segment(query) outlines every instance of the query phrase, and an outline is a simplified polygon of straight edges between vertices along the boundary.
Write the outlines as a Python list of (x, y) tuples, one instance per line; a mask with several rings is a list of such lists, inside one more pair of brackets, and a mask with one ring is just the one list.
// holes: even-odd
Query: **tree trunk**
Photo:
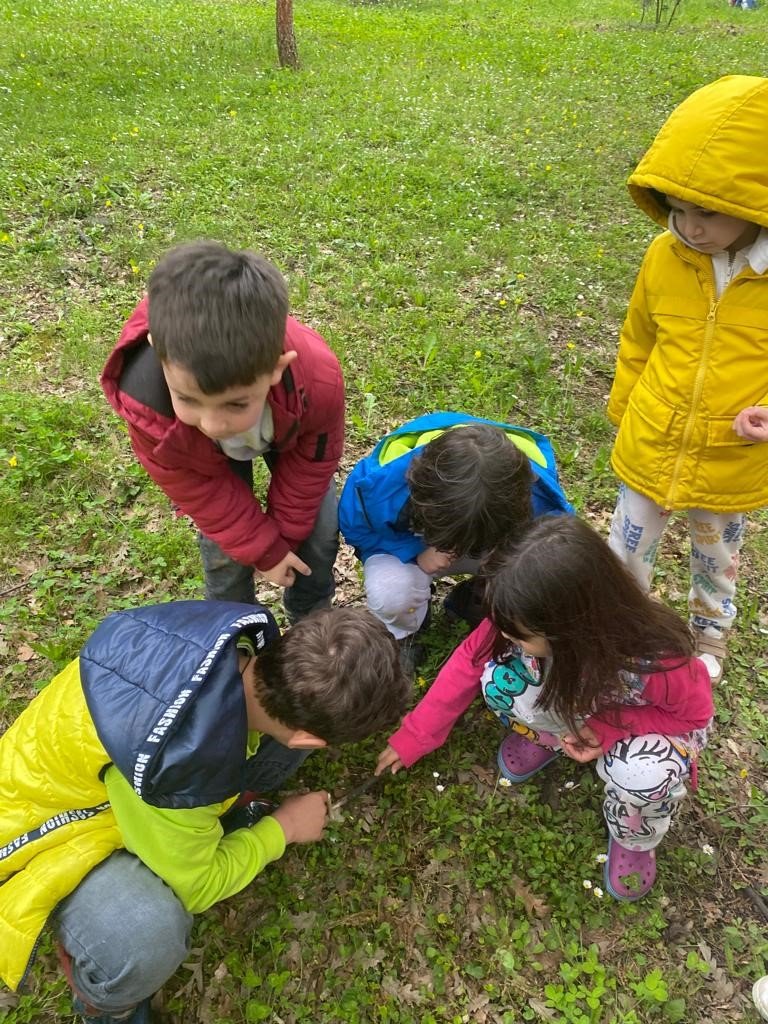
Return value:
[(293, 0), (276, 0), (276, 30), (278, 55), (280, 66), (285, 67), (298, 68), (299, 62), (294, 31), (293, 12)]

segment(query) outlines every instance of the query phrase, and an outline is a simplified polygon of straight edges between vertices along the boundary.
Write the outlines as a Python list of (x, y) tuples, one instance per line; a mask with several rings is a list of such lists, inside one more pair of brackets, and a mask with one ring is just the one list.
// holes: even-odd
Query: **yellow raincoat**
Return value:
[[(615, 378), (609, 399), (608, 416), (619, 428), (612, 456), (613, 469), (624, 483), (668, 510), (697, 508), (720, 512), (743, 512), (768, 504), (768, 443), (755, 443), (740, 438), (731, 427), (735, 416), (747, 406), (768, 405), (768, 272), (758, 275), (748, 266), (736, 276), (717, 300), (711, 258), (687, 246), (667, 231), (651, 243), (640, 270), (621, 335)], [(674, 111), (627, 183), (636, 205), (665, 227), (668, 214), (649, 189), (768, 228), (768, 164), (765, 153), (768, 136), (768, 78), (728, 75), (695, 92)]]

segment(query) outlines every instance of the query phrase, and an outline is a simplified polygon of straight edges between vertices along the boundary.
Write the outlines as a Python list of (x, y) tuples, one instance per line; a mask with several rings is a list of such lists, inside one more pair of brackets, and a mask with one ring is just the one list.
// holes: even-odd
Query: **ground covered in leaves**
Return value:
[[(619, 326), (642, 253), (657, 229), (631, 206), (623, 182), (671, 108), (692, 90), (723, 73), (764, 74), (765, 10), (737, 12), (718, 0), (685, 0), (670, 31), (652, 31), (634, 0), (554, 0), (546, 6), (500, 0), (303, 0), (296, 8), (300, 71), (276, 69), (272, 0), (134, 0), (21, 0), (4, 8), (0, 47), (0, 257), (0, 659), (0, 724), (5, 728), (109, 611), (145, 602), (201, 596), (195, 535), (145, 477), (98, 389), (98, 373), (157, 256), (176, 241), (204, 236), (266, 252), (287, 274), (294, 314), (322, 332), (342, 358), (349, 389), (347, 468), (391, 426), (429, 409), (452, 408), (535, 427), (553, 438), (567, 491), (581, 513), (604, 533), (616, 490), (608, 462), (613, 433), (604, 416)], [(740, 587), (740, 613), (699, 784), (659, 854), (659, 883), (641, 904), (620, 906), (601, 895), (601, 790), (591, 769), (561, 762), (518, 789), (499, 787), (494, 768), (499, 726), (474, 706), (440, 751), (358, 799), (321, 844), (292, 849), (239, 895), (198, 918), (189, 960), (154, 1000), (163, 1024), (267, 1021), (276, 1024), (513, 1024), (518, 1021), (608, 1024), (755, 1022), (748, 988), (768, 967), (767, 911), (768, 518), (752, 516)], [(27, 995), (0, 992), (0, 1018), (14, 1024), (71, 1019), (70, 1001), (46, 937)], [(313, 754), (299, 783), (342, 794), (369, 774), (386, 736), (355, 747)], [(681, 521), (666, 536), (656, 582), (659, 596), (684, 610), (688, 543)], [(440, 613), (441, 583), (416, 697), (463, 634)], [(347, 548), (338, 561), (339, 602), (361, 601), (358, 566)], [(276, 592), (265, 586), (259, 595), (281, 615)]]

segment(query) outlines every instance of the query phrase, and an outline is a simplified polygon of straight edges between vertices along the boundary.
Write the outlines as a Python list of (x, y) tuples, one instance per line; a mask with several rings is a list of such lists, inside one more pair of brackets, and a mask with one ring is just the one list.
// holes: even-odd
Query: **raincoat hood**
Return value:
[(735, 75), (721, 78), (695, 91), (674, 110), (628, 181), (629, 191), (637, 206), (663, 227), (667, 227), (668, 212), (649, 189), (768, 228), (768, 167), (764, 155), (768, 132), (768, 78)]

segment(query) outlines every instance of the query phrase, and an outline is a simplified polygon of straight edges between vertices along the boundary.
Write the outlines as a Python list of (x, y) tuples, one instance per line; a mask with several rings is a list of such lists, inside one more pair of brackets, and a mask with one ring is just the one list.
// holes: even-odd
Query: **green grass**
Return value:
[[(455, 408), (539, 428), (554, 439), (566, 488), (582, 513), (603, 529), (616, 491), (608, 461), (613, 432), (603, 416), (618, 330), (642, 252), (657, 229), (630, 204), (623, 182), (671, 108), (697, 86), (726, 73), (764, 74), (766, 11), (731, 11), (723, 0), (685, 0), (672, 30), (658, 33), (639, 23), (640, 3), (488, 0), (303, 1), (295, 6), (300, 72), (276, 69), (272, 2), (20, 0), (0, 11), (0, 260), (0, 652), (5, 664), (0, 713), (6, 725), (111, 609), (201, 593), (194, 536), (134, 463), (123, 430), (101, 397), (97, 375), (157, 256), (178, 240), (207, 236), (261, 250), (286, 271), (296, 316), (318, 328), (341, 356), (349, 387), (349, 462), (393, 424), (428, 409)], [(754, 1021), (747, 988), (766, 968), (766, 926), (747, 890), (765, 893), (768, 758), (765, 748), (768, 519), (755, 515), (743, 562), (741, 615), (699, 788), (660, 853), (660, 882), (639, 906), (618, 906), (581, 885), (600, 882), (595, 857), (603, 848), (599, 785), (588, 769), (559, 765), (515, 792), (495, 790), (493, 768), (498, 729), (477, 707), (441, 751), (362, 800), (322, 845), (292, 849), (239, 896), (198, 918), (190, 960), (162, 991), (166, 1021), (364, 1022), (509, 1024), (519, 1021), (625, 1024)], [(48, 1022), (66, 1017), (69, 1001), (46, 944), (30, 992), (16, 1004), (0, 993), (0, 1019)], [(371, 769), (381, 738), (331, 757), (317, 753), (307, 765), (306, 782), (341, 792)], [(659, 592), (682, 609), (686, 584), (683, 526), (669, 536), (659, 567)], [(430, 641), (429, 679), (460, 636), (438, 617)], [(360, 599), (358, 577), (347, 559), (341, 566), (345, 600)]]

